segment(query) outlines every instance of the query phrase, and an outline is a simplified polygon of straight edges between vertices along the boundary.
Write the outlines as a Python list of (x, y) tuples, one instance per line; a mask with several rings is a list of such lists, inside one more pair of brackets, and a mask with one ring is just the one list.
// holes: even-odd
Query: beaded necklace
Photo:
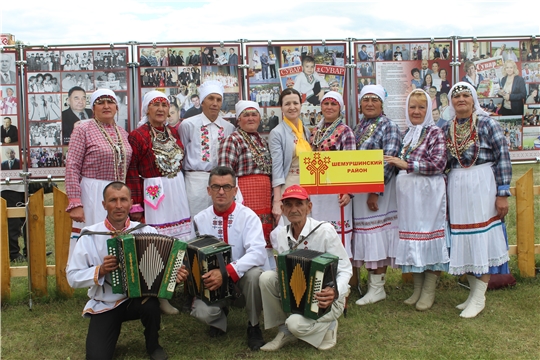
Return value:
[[(451, 154), (451, 155), (455, 157), (462, 168), (467, 168), (473, 166), (476, 162), (479, 155), (479, 147), (477, 143), (478, 139), (477, 126), (477, 118), (476, 114), (472, 114), (469, 119), (470, 120), (458, 125), (457, 117), (452, 121), (449, 128), (449, 136), (446, 141), (447, 147)], [(474, 150), (474, 159), (468, 167), (464, 165), (461, 160), (462, 155), (473, 145), (477, 145)]]
[(119, 132), (118, 127), (115, 123), (113, 126), (116, 134), (117, 142), (116, 144), (105, 129), (102, 122), (94, 118), (94, 120), (97, 126), (107, 141), (112, 150), (113, 156), (113, 161), (114, 173), (115, 181), (123, 181), (124, 183), (127, 171), (126, 150), (121, 134)]
[(239, 128), (237, 130), (247, 144), (252, 154), (253, 160), (257, 166), (263, 173), (267, 174), (271, 174), (272, 170), (272, 163), (270, 154), (268, 150), (265, 146), (254, 141), (254, 139), (245, 131)]
[(363, 132), (359, 134), (355, 134), (357, 149), (359, 149), (364, 142), (370, 138), (377, 127), (381, 119), (380, 115), (375, 121), (375, 122), (367, 127)]
[(406, 161), (409, 159), (410, 155), (414, 150), (420, 146), (426, 137), (427, 132), (427, 128), (425, 127), (424, 127), (418, 140), (418, 141), (414, 147), (411, 147), (410, 144), (402, 147), (399, 157), (402, 160)]
[(170, 178), (174, 178), (181, 169), (181, 162), (184, 157), (184, 151), (176, 142), (169, 129), (165, 126), (163, 130), (160, 130), (154, 127), (148, 122), (149, 129), (151, 136), (152, 144), (152, 148), (155, 158), (155, 163), (161, 175)]
[(312, 144), (313, 145), (318, 148), (320, 144), (321, 144), (331, 136), (337, 127), (341, 124), (343, 119), (341, 115), (329, 126), (325, 129), (324, 128), (324, 124), (323, 124), (322, 128), (317, 128), (317, 130), (314, 135), (313, 139)]

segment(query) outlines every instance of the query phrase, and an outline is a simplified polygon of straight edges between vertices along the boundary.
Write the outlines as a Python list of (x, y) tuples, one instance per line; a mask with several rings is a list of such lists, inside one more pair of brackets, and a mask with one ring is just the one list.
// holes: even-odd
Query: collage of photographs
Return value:
[(468, 82), (476, 88), (480, 103), (484, 110), (499, 121), (505, 133), (510, 149), (514, 151), (525, 150), (540, 150), (540, 122), (539, 118), (540, 104), (539, 88), (540, 82), (540, 46), (537, 40), (521, 41), (505, 40), (501, 41), (460, 42), (459, 56), (461, 64), (459, 71), (459, 79)]
[(114, 122), (129, 131), (128, 97), (127, 48), (71, 48), (63, 50), (24, 50), (24, 57), (26, 61), (25, 78), (22, 85), (26, 98), (26, 109), (27, 129), (21, 130), (20, 117), (17, 98), (18, 88), (15, 66), (16, 54), (5, 52), (1, 53), (1, 66), (2, 78), (0, 90), (0, 112), (2, 116), (2, 147), (2, 170), (15, 170), (17, 166), (21, 167), (20, 134), (28, 133), (27, 143), (29, 147), (28, 168), (60, 168), (64, 166), (71, 134), (74, 128), (83, 121), (86, 121), (94, 117), (89, 105), (91, 94), (98, 89), (110, 89), (115, 91), (119, 107)]
[(311, 128), (318, 124), (322, 117), (320, 109), (320, 102), (325, 93), (329, 91), (337, 91), (344, 96), (345, 78), (345, 64), (347, 56), (344, 44), (306, 45), (300, 44), (296, 45), (276, 46), (247, 46), (248, 76), (248, 94), (249, 100), (257, 102), (263, 111), (261, 124), (258, 131), (263, 134), (267, 134), (279, 123), (278, 119), (282, 118), (281, 108), (278, 104), (280, 93), (287, 88), (292, 88), (300, 92), (302, 96), (302, 106), (300, 114), (300, 118), (306, 127)]
[(2, 121), (0, 129), (1, 137), (0, 159), (2, 174), (4, 177), (4, 172), (15, 174), (22, 169), (21, 161), (20, 144), (21, 137), (23, 133), (20, 128), (18, 112), (18, 92), (17, 77), (15, 65), (15, 52), (0, 52), (0, 116)]
[(94, 116), (89, 104), (92, 93), (99, 89), (110, 89), (116, 92), (118, 109), (115, 119), (116, 124), (129, 131), (128, 90), (127, 48), (114, 48), (110, 49), (98, 48), (68, 48), (70, 49), (47, 51), (39, 50), (25, 50), (25, 56), (27, 63), (26, 75), (28, 132), (29, 136), (29, 168), (54, 167), (64, 167), (71, 135), (75, 127)]
[[(108, 88), (115, 91), (119, 108), (115, 118), (116, 124), (129, 131), (133, 123), (129, 118), (130, 90), (138, 81), (141, 100), (146, 92), (156, 89), (165, 92), (171, 103), (169, 124), (176, 126), (184, 119), (201, 113), (199, 86), (212, 79), (221, 82), (224, 88), (224, 98), (220, 115), (235, 125), (235, 106), (245, 90), (248, 99), (258, 103), (263, 112), (259, 132), (265, 136), (283, 119), (282, 109), (278, 104), (280, 93), (288, 87), (301, 92), (302, 105), (299, 117), (309, 130), (321, 121), (320, 100), (328, 90), (343, 94), (347, 105), (347, 88), (353, 85), (358, 96), (364, 85), (382, 84), (391, 100), (385, 103), (385, 113), (401, 126), (404, 116), (402, 104), (408, 93), (417, 88), (425, 89), (433, 101), (433, 118), (439, 126), (450, 120), (448, 93), (452, 85), (452, 74), (457, 71), (457, 79), (471, 83), (476, 89), (481, 106), (501, 123), (512, 151), (540, 151), (540, 45), (536, 39), (520, 40), (505, 39), (486, 41), (460, 41), (455, 49), (453, 41), (376, 43), (372, 42), (355, 42), (349, 57), (347, 43), (258, 45), (246, 45), (243, 53), (239, 44), (187, 45), (138, 47), (132, 55), (126, 47), (98, 47), (54, 49), (24, 49), (23, 54), (26, 65), (24, 80), (18, 84), (15, 52), (1, 52), (0, 68), (1, 162), (3, 172), (21, 169), (21, 136), (27, 136), (29, 168), (64, 168), (67, 149), (74, 126), (94, 116), (89, 105), (91, 94), (98, 89)], [(354, 85), (345, 84), (346, 64), (349, 58), (354, 59), (356, 66)], [(20, 93), (26, 100), (25, 113), (27, 128), (21, 130)], [(139, 65), (136, 69), (139, 79), (131, 79), (131, 71), (127, 66), (133, 56)], [(349, 121), (353, 127), (361, 118), (360, 104), (356, 104), (359, 111), (357, 119)], [(245, 78), (240, 77), (239, 64), (246, 64)], [(459, 65), (451, 61), (459, 59)]]
[(234, 106), (240, 98), (241, 86), (238, 70), (240, 47), (236, 45), (229, 46), (225, 44), (221, 46), (161, 47), (143, 47), (138, 49), (139, 75), (139, 80), (141, 91), (141, 99), (148, 91), (157, 90), (166, 93), (171, 105), (169, 122), (171, 126), (178, 127), (181, 120), (198, 114), (202, 111), (199, 96), (199, 86), (209, 80), (219, 81), (224, 86), (224, 98), (220, 116), (226, 119), (234, 119)]

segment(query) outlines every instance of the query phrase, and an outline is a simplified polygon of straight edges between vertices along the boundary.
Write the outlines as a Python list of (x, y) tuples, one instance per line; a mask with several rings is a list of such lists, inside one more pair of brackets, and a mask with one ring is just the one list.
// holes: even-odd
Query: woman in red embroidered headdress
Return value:
[[(177, 131), (166, 124), (169, 113), (169, 102), (165, 95), (158, 91), (152, 91), (144, 95), (142, 109), (143, 118), (140, 126), (129, 134), (129, 142), (133, 150), (132, 159), (128, 169), (127, 182), (132, 194), (133, 204), (130, 215), (133, 220), (138, 221), (144, 216), (145, 222), (155, 228), (159, 233), (186, 240), (191, 236), (191, 221), (184, 179), (181, 171), (184, 154), (183, 146), (179, 138)], [(169, 304), (166, 299), (160, 299), (162, 312), (170, 314), (179, 312)]]

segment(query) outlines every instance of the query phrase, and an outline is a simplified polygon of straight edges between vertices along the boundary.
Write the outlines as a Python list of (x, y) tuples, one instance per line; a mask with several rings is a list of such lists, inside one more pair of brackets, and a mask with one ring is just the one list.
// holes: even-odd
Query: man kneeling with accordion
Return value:
[[(321, 350), (327, 350), (335, 346), (338, 324), (337, 320), (344, 311), (346, 297), (349, 292), (349, 281), (352, 275), (352, 266), (340, 239), (332, 224), (318, 221), (308, 217), (312, 204), (305, 189), (297, 185), (292, 185), (283, 192), (281, 210), (291, 223), (289, 226), (276, 229), (272, 234), (272, 241), (274, 248), (278, 253), (278, 271), (266, 271), (260, 277), (260, 284), (263, 306), (265, 330), (278, 326), (280, 330), (274, 340), (260, 348), (264, 351), (275, 351), (287, 344), (300, 339)], [(294, 313), (287, 317), (287, 312)]]
[[(106, 186), (103, 192), (103, 205), (107, 212), (107, 217), (104, 221), (83, 229), (68, 261), (67, 280), (72, 288), (89, 288), (88, 294), (90, 298), (83, 311), (83, 317), (91, 317), (86, 342), (86, 359), (112, 359), (123, 321), (140, 319), (145, 329), (146, 349), (151, 359), (162, 360), (169, 358), (158, 342), (161, 317), (160, 306), (157, 296), (171, 298), (176, 283), (187, 280), (188, 272), (182, 264), (186, 244), (176, 239), (158, 234), (154, 228), (128, 220), (132, 203), (130, 189), (123, 182), (112, 182)], [(122, 279), (119, 263), (122, 268), (127, 268), (124, 258), (136, 263), (139, 269), (134, 269)], [(134, 259), (133, 254), (140, 250), (144, 243), (151, 243), (142, 252), (141, 259)], [(109, 254), (116, 247), (118, 241), (126, 243), (118, 248), (123, 248), (117, 256)], [(144, 279), (140, 280), (136, 273), (143, 274)], [(129, 286), (118, 288), (118, 282)], [(132, 251), (126, 246), (131, 243)], [(145, 263), (154, 263), (148, 267)]]

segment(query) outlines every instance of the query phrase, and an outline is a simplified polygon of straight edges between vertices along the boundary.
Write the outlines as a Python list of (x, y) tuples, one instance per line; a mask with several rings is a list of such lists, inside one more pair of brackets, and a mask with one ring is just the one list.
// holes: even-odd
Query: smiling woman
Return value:
[[(309, 131), (303, 125), (302, 121), (299, 117), (301, 108), (302, 98), (301, 94), (296, 90), (291, 88), (287, 88), (281, 92), (278, 104), (282, 107), (283, 119), (270, 133), (269, 137), (270, 149), (272, 160), (272, 176), (273, 198), (272, 214), (276, 223), (281, 219), (281, 196), (283, 191), (291, 185), (299, 185), (299, 160), (298, 153), (305, 151), (310, 151), (311, 147), (308, 141), (309, 137)], [(285, 219), (283, 219), (285, 223), (289, 222)]]
[[(346, 120), (343, 115), (344, 109), (344, 104), (343, 99), (340, 93), (333, 91), (329, 91), (323, 96), (321, 102), (321, 109), (323, 118), (312, 132), (311, 142), (313, 151), (329, 151), (352, 150), (356, 150), (356, 144), (354, 134), (350, 127), (346, 125)], [(340, 234), (349, 258), (352, 257), (351, 243), (353, 219), (351, 197), (349, 194), (332, 194), (330, 195), (314, 195), (310, 198), (313, 204), (312, 217), (317, 220), (323, 221), (327, 221), (335, 225), (336, 231)], [(341, 218), (341, 208), (343, 208), (343, 218)]]
[(424, 90), (416, 89), (407, 97), (406, 122), (408, 129), (403, 140), (399, 157), (389, 156), (384, 157), (385, 162), (399, 169), (396, 183), (399, 236), (396, 254), (396, 264), (400, 265), (403, 273), (412, 273), (414, 281), (414, 294), (404, 302), (408, 305), (416, 305), (416, 309), (423, 311), (431, 308), (435, 298), (435, 287), (441, 271), (448, 271), (449, 258), (446, 241), (448, 234), (446, 234), (446, 187), (443, 173), (446, 165), (446, 145), (443, 131), (435, 125), (432, 115), (432, 101)]

